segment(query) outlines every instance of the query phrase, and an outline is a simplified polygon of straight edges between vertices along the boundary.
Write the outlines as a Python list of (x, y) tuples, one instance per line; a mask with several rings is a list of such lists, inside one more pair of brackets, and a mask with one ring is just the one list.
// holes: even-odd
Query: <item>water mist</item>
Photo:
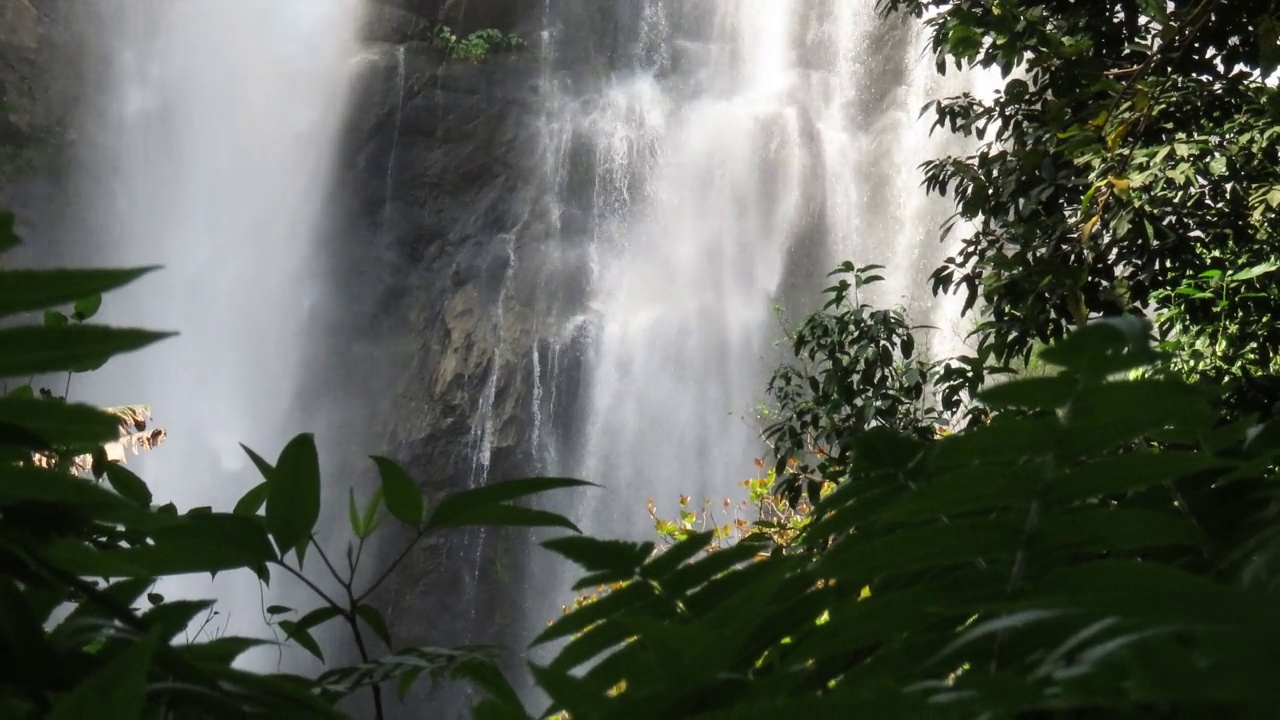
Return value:
[[(103, 82), (84, 123), (94, 139), (81, 180), (91, 201), (84, 231), (88, 260), (100, 265), (163, 265), (165, 269), (106, 299), (103, 318), (111, 323), (178, 331), (181, 335), (140, 353), (119, 359), (71, 387), (73, 399), (108, 404), (148, 403), (169, 440), (158, 449), (131, 462), (151, 486), (159, 503), (172, 501), (182, 510), (206, 505), (225, 512), (260, 479), (239, 446), (241, 441), (272, 459), (293, 434), (315, 430), (314, 421), (300, 414), (298, 390), (323, 348), (309, 332), (318, 325), (317, 305), (327, 291), (315, 240), (324, 229), (326, 197), (360, 30), (360, 0), (112, 0), (102, 2), (100, 35)], [(216, 578), (182, 578), (162, 583), (161, 592), (174, 596), (218, 597), (219, 612), (209, 631), (261, 636), (265, 631), (257, 579), (247, 572)], [(252, 663), (275, 663), (272, 651)]]

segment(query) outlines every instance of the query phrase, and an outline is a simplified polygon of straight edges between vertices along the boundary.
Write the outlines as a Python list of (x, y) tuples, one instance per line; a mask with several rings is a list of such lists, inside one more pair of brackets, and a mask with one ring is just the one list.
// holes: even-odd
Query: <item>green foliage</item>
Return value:
[[(230, 514), (203, 508), (183, 513), (171, 505), (157, 507), (145, 480), (106, 459), (104, 444), (118, 440), (124, 418), (135, 418), (134, 408), (100, 411), (24, 385), (0, 400), (0, 669), (0, 713), (5, 717), (337, 717), (336, 703), (357, 692), (369, 691), (378, 717), (383, 715), (381, 686), (393, 683), (402, 695), (417, 681), (464, 680), (509, 705), (516, 695), (494, 664), (494, 648), (394, 648), (390, 623), (369, 600), (427, 534), (450, 528), (490, 524), (574, 527), (560, 515), (519, 507), (515, 502), (550, 490), (587, 485), (569, 480), (513, 481), (449, 496), (430, 517), (417, 482), (387, 458), (374, 458), (384, 483), (365, 501), (348, 492), (353, 537), (346, 544), (347, 567), (341, 572), (316, 534), (325, 488), (313, 437), (301, 434), (286, 445), (274, 464), (245, 448), (264, 481), (246, 493)], [(101, 293), (120, 287), (152, 270), (0, 270), (0, 313), (19, 320), (35, 312), (44, 322), (12, 325), (0, 331), (0, 377), (90, 369), (163, 338), (163, 334), (87, 324), (102, 305)], [(328, 668), (317, 678), (253, 674), (233, 668), (236, 658), (264, 641), (234, 637), (200, 638), (213, 612), (209, 601), (169, 600), (152, 589), (163, 577), (251, 570), (265, 583), (280, 572), (302, 582), (320, 605), (296, 617), (293, 608), (268, 607), (266, 617), (291, 641), (324, 660), (315, 630), (335, 621), (346, 626), (361, 659), (357, 666)], [(415, 530), (397, 560), (369, 575), (363, 549), (380, 525), (384, 509)], [(314, 556), (342, 594), (329, 594), (302, 568), (305, 557)], [(14, 246), (11, 216), (0, 217), (0, 245)], [(195, 640), (173, 642), (204, 616)], [(381, 654), (365, 635), (369, 633), (387, 648)], [(92, 455), (92, 473), (77, 458)], [(50, 307), (72, 303), (70, 315)]]
[(490, 28), (476, 31), (464, 37), (460, 37), (454, 30), (447, 26), (441, 26), (437, 32), (437, 38), (443, 50), (451, 59), (480, 62), (499, 52), (515, 52), (523, 49), (526, 45), (523, 39), (513, 34), (505, 34), (498, 30)]
[(962, 240), (962, 249), (934, 274), (935, 290), (963, 291), (983, 315), (980, 356), (1003, 366), (1028, 358), (1035, 343), (1056, 340), (1093, 317), (1143, 311), (1158, 314), (1162, 339), (1193, 351), (1181, 355), (1176, 369), (1191, 380), (1223, 386), (1225, 406), (1240, 416), (1271, 409), (1280, 398), (1280, 286), (1268, 277), (1241, 278), (1231, 291), (1204, 298), (1206, 272), (1235, 278), (1280, 262), (1280, 121), (1280, 90), (1262, 77), (1275, 67), (1278, 8), (1272, 0), (1215, 0), (1211, 2), (967, 0), (880, 0), (884, 10), (925, 14), (939, 68), (976, 66), (999, 71), (1006, 82), (994, 99), (986, 101), (967, 95), (932, 103), (938, 125), (985, 142), (974, 154), (930, 162), (925, 169), (927, 187), (955, 198), (957, 219), (977, 228)]
[[(777, 455), (776, 471), (790, 498), (790, 506), (797, 506), (802, 489), (816, 492), (821, 478), (830, 478), (849, 461), (851, 439), (871, 427), (886, 427), (920, 438), (931, 438), (945, 422), (943, 410), (934, 406), (931, 386), (941, 373), (941, 366), (925, 358), (912, 326), (901, 309), (879, 310), (860, 300), (861, 291), (884, 278), (875, 273), (881, 266), (858, 267), (848, 261), (831, 274), (841, 279), (825, 291), (828, 299), (822, 309), (809, 317), (790, 337), (795, 362), (781, 366), (772, 377), (767, 391), (778, 406), (763, 436)], [(960, 411), (958, 401), (946, 409), (952, 412)]]
[(1042, 353), (1054, 374), (1004, 383), (981, 396), (994, 415), (990, 423), (929, 440), (877, 425), (857, 432), (837, 489), (817, 503), (810, 523), (788, 553), (757, 534), (713, 553), (714, 533), (693, 534), (660, 555), (650, 545), (575, 539), (546, 544), (588, 572), (581, 584), (618, 581), (620, 587), (552, 624), (537, 642), (568, 641), (553, 660), (534, 672), (556, 709), (577, 717), (754, 717), (768, 714), (897, 717), (984, 717), (1160, 714), (1222, 716), (1265, 716), (1278, 700), (1271, 678), (1280, 668), (1280, 617), (1274, 598), (1280, 530), (1276, 492), (1274, 466), (1280, 450), (1277, 424), (1221, 423), (1208, 394), (1178, 381), (1134, 377), (1134, 371), (1158, 361), (1141, 322), (1125, 320), (1090, 325)]

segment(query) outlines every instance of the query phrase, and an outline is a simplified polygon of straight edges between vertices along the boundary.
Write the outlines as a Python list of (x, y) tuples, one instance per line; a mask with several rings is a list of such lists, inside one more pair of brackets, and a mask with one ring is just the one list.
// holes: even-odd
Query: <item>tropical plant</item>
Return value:
[[(1280, 614), (1275, 599), (1280, 540), (1274, 467), (1280, 452), (1280, 423), (1221, 422), (1207, 392), (1176, 380), (1135, 377), (1133, 371), (1159, 361), (1142, 322), (1125, 320), (1090, 325), (1041, 353), (1056, 374), (1019, 379), (985, 390), (980, 400), (995, 413), (991, 422), (931, 441), (878, 426), (858, 433), (837, 489), (821, 501), (791, 552), (773, 552), (767, 537), (756, 534), (727, 549), (706, 554), (715, 534), (698, 532), (655, 556), (652, 545), (570, 537), (545, 543), (586, 570), (578, 588), (617, 583), (624, 585), (552, 624), (538, 642), (567, 641), (553, 661), (533, 669), (554, 708), (578, 717), (730, 717), (803, 714), (890, 717), (983, 717), (1159, 714), (1246, 717), (1270, 714), (1277, 698), (1271, 679), (1280, 668)], [(481, 717), (523, 717), (508, 705), (484, 701)]]
[[(408, 549), (430, 534), (476, 525), (576, 528), (560, 515), (517, 506), (516, 501), (549, 490), (584, 485), (574, 480), (544, 479), (501, 483), (449, 496), (430, 511), (416, 482), (390, 459), (375, 458), (381, 486), (363, 503), (351, 492), (347, 497), (352, 534), (342, 571), (315, 532), (324, 499), (316, 446), (310, 434), (297, 436), (272, 464), (245, 448), (264, 479), (229, 512), (156, 506), (149, 485), (114, 459), (106, 448), (128, 438), (146, 415), (142, 408), (99, 409), (21, 385), (0, 402), (0, 716), (71, 718), (201, 717), (324, 717), (338, 715), (334, 705), (357, 691), (369, 690), (377, 718), (382, 716), (381, 686), (393, 683), (402, 692), (419, 679), (466, 678), (507, 703), (516, 695), (493, 663), (491, 648), (393, 648), (389, 623), (369, 600), (408, 554)], [(164, 339), (164, 333), (89, 324), (102, 294), (150, 272), (151, 268), (115, 270), (0, 270), (0, 318), (19, 321), (28, 314), (47, 312), (40, 324), (11, 323), (0, 329), (0, 378), (91, 371), (114, 357)], [(249, 673), (232, 665), (239, 656), (266, 640), (230, 637), (181, 642), (185, 630), (210, 612), (211, 601), (166, 599), (153, 590), (158, 579), (173, 575), (253, 571), (266, 584), (274, 574), (286, 573), (305, 585), (323, 605), (306, 613), (275, 605), (266, 611), (293, 642), (324, 659), (312, 631), (331, 620), (345, 624), (362, 661), (355, 667), (328, 668), (318, 679)], [(390, 564), (361, 575), (370, 562), (364, 548), (387, 514), (412, 530), (405, 551)], [(17, 245), (11, 216), (0, 216), (0, 251)], [(330, 593), (303, 568), (307, 557), (342, 590)], [(76, 302), (75, 316), (61, 316), (50, 308)]]

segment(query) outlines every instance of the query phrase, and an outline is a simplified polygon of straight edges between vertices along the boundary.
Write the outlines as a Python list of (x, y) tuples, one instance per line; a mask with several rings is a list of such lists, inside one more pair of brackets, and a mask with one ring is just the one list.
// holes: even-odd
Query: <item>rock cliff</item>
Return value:
[[(345, 221), (331, 239), (338, 322), (331, 335), (342, 340), (336, 352), (361, 404), (380, 406), (378, 442), (388, 454), (405, 463), (432, 498), (463, 489), (485, 477), (498, 480), (523, 476), (535, 469), (530, 451), (535, 374), (532, 352), (540, 340), (534, 316), (537, 289), (510, 284), (514, 263), (527, 255), (532, 200), (527, 188), (536, 161), (539, 63), (534, 52), (496, 55), (476, 64), (447, 59), (431, 40), (440, 21), (465, 31), (489, 27), (527, 33), (530, 20), (513, 0), (411, 2), (396, 0), (371, 7), (369, 38), (345, 144), (346, 152), (335, 194)], [(512, 534), (461, 533), (421, 546), (379, 599), (404, 645), (444, 645), (478, 641), (517, 645), (509, 599), (499, 591), (519, 570), (520, 551)], [(433, 717), (461, 716), (467, 699), (445, 690), (413, 697), (402, 711), (405, 717), (420, 717), (423, 702), (430, 702)]]

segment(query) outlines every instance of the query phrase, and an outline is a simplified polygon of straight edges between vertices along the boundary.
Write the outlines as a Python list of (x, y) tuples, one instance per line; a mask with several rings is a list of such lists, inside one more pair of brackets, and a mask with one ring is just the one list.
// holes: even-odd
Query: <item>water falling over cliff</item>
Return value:
[[(181, 2), (101, 2), (99, 92), (87, 108), (85, 124), (92, 137), (81, 180), (90, 205), (79, 260), (106, 265), (164, 265), (164, 270), (108, 298), (103, 315), (118, 324), (179, 331), (181, 335), (145, 352), (119, 359), (72, 388), (74, 398), (108, 404), (148, 403), (170, 438), (164, 446), (136, 461), (160, 503), (172, 501), (182, 510), (208, 505), (227, 512), (244, 492), (260, 481), (238, 444), (242, 441), (272, 458), (293, 434), (316, 429), (315, 418), (304, 415), (298, 391), (317, 355), (318, 307), (326, 291), (315, 239), (324, 230), (327, 191), (360, 29), (360, 0), (185, 0)], [(264, 632), (257, 579), (248, 573), (220, 577), (212, 589), (198, 577), (164, 584), (170, 594), (217, 593), (221, 614), (211, 625), (217, 631), (258, 635)]]
[[(577, 408), (547, 406), (548, 393), (539, 385), (538, 434), (547, 470), (602, 482), (608, 489), (584, 495), (568, 512), (590, 533), (651, 540), (654, 526), (645, 509), (649, 497), (670, 517), (681, 494), (701, 499), (736, 497), (738, 483), (753, 474), (753, 458), (766, 456), (752, 410), (762, 402), (769, 370), (780, 359), (777, 305), (797, 317), (812, 308), (829, 270), (843, 260), (887, 265), (888, 281), (874, 300), (908, 305), (914, 321), (939, 327), (932, 339), (935, 353), (949, 353), (959, 346), (960, 322), (952, 304), (931, 298), (925, 279), (946, 254), (937, 231), (949, 212), (945, 202), (926, 197), (918, 164), (955, 147), (946, 135), (929, 135), (931, 119), (917, 120), (927, 99), (967, 91), (972, 80), (938, 77), (919, 26), (908, 19), (879, 17), (874, 3), (839, 0), (719, 0), (695, 3), (639, 0), (603, 10), (576, 0), (548, 0), (544, 44), (544, 186), (552, 239), (549, 264), (562, 277), (572, 265), (581, 285), (572, 293), (559, 286), (561, 337), (581, 336), (571, 330), (586, 324), (582, 402)], [(527, 610), (535, 627), (556, 615), (573, 571), (568, 568), (547, 585), (550, 602), (533, 602)], [(578, 437), (548, 438), (549, 416), (577, 413)], [(536, 358), (539, 370), (555, 360), (565, 343), (554, 344)]]

